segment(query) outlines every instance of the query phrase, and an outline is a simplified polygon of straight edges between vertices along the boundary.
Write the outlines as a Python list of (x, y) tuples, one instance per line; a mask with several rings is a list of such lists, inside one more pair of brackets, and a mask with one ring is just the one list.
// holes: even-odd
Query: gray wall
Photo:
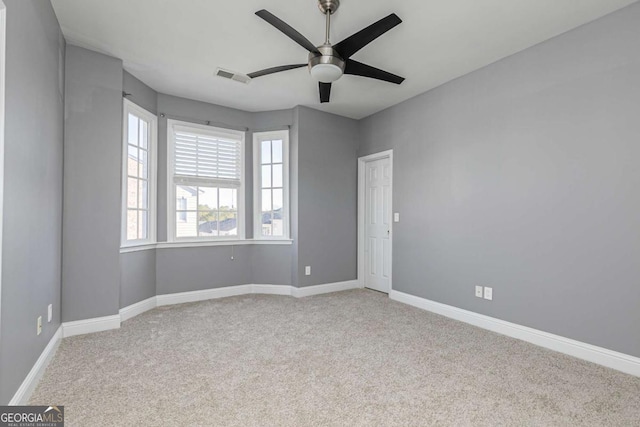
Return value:
[[(3, 0), (7, 8), (6, 105), (3, 245), (0, 350), (0, 404), (8, 403), (60, 325), (61, 232), (62, 220), (63, 102), (64, 43), (57, 20), (49, 2), (13, 0)], [(36, 318), (43, 316), (43, 333), (36, 336)], [(47, 323), (47, 304), (53, 304), (53, 322)]]
[[(532, 48), (361, 121), (363, 141), (359, 155), (394, 148), (394, 211), (401, 213), (401, 222), (394, 225), (393, 289), (640, 357), (640, 235), (640, 168), (637, 163), (640, 158), (640, 48), (640, 3)], [(491, 303), (474, 297), (474, 285), (492, 285), (495, 297)]]
[(63, 272), (62, 297), (63, 322), (117, 314), (120, 303), (120, 288), (119, 259), (121, 208), (121, 175), (122, 95), (123, 75), (122, 62), (117, 59), (75, 46), (68, 46), (66, 54), (66, 102), (64, 170)]
[[(297, 273), (299, 286), (305, 286), (357, 279), (357, 151), (359, 143), (358, 121), (303, 107), (298, 107), (297, 140), (298, 173), (296, 193), (298, 216), (297, 220), (298, 250)], [(307, 265), (311, 266), (311, 276), (305, 276), (304, 270)]]
[(245, 245), (232, 246), (199, 247), (183, 248), (158, 249), (156, 255), (157, 262), (156, 269), (156, 289), (158, 295), (181, 292), (200, 290), (252, 283), (251, 278), (251, 246)]
[(156, 295), (156, 251), (153, 249), (120, 254), (120, 303), (119, 308), (123, 308), (141, 301)]
[(290, 131), (290, 151), (289, 153), (291, 161), (290, 174), (290, 213), (291, 217), (290, 222), (290, 230), (292, 242), (291, 277), (291, 282), (292, 286), (299, 287), (298, 263), (299, 261), (299, 226), (298, 222), (299, 214), (298, 203), (299, 185), (298, 181), (299, 171), (299, 113), (300, 107), (293, 109), (293, 124)]
[(135, 77), (125, 70), (123, 73), (123, 90), (127, 95), (127, 99), (154, 114), (157, 114), (157, 92)]
[(224, 246), (177, 248), (164, 248), (156, 250), (156, 289), (157, 295), (210, 289), (245, 284), (260, 284), (291, 285), (291, 268), (292, 250), (290, 245), (238, 245), (234, 246)]
[(251, 284), (259, 284), (291, 285), (292, 253), (292, 246), (286, 245), (252, 245), (250, 250), (251, 268)]

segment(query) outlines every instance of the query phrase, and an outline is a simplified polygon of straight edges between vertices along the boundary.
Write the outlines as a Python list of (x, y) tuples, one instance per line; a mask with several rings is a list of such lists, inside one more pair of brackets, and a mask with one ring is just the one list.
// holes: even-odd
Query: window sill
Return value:
[(203, 247), (226, 246), (251, 245), (292, 245), (293, 240), (289, 239), (244, 239), (242, 240), (230, 240), (208, 241), (188, 241), (166, 242), (161, 242), (154, 244), (148, 244), (135, 246), (121, 247), (120, 250), (120, 254), (154, 249), (173, 249), (180, 248)]
[(137, 244), (132, 244), (120, 247), (120, 253), (126, 253), (142, 251), (153, 249), (155, 249), (157, 245), (157, 243), (141, 243)]

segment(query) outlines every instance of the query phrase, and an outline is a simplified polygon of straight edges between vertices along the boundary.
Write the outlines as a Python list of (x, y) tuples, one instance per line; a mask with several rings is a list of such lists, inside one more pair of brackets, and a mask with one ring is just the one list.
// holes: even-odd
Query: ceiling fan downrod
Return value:
[(339, 0), (318, 0), (318, 6), (320, 10), (326, 17), (326, 32), (325, 45), (330, 45), (330, 23), (331, 15), (337, 11), (340, 5)]

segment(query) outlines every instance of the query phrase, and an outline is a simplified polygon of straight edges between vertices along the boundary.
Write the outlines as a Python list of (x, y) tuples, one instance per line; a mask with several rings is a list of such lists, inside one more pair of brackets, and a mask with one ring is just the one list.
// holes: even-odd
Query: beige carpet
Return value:
[(397, 303), (373, 291), (357, 290), (300, 299), (277, 296), (252, 295), (158, 308), (125, 322), (119, 330), (64, 339), (58, 351), (31, 400), (31, 404), (64, 405), (68, 426), (269, 426), (364, 425), (393, 426), (640, 426), (640, 379)]

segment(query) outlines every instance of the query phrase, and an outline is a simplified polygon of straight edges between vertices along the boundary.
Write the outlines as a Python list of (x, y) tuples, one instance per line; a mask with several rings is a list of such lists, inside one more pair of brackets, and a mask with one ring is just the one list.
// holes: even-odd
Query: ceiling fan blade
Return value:
[(332, 84), (331, 83), (327, 83), (319, 82), (319, 86), (320, 98), (321, 103), (328, 103), (330, 100), (330, 96)]
[(271, 74), (289, 70), (305, 67), (309, 64), (294, 64), (292, 65), (287, 65), (275, 67), (270, 68), (258, 71), (248, 74), (249, 78), (255, 78)]
[(386, 17), (347, 38), (334, 46), (335, 49), (341, 56), (345, 60), (349, 58), (358, 51), (377, 38), (401, 23), (403, 21), (395, 14), (391, 14)]
[(401, 84), (405, 80), (404, 78), (368, 65), (350, 59), (346, 61), (344, 74), (354, 75), (376, 79), (398, 84)]
[(280, 19), (266, 10), (261, 10), (255, 13), (255, 14), (263, 19), (279, 30), (301, 46), (311, 52), (320, 53), (316, 47), (306, 38), (296, 30)]

